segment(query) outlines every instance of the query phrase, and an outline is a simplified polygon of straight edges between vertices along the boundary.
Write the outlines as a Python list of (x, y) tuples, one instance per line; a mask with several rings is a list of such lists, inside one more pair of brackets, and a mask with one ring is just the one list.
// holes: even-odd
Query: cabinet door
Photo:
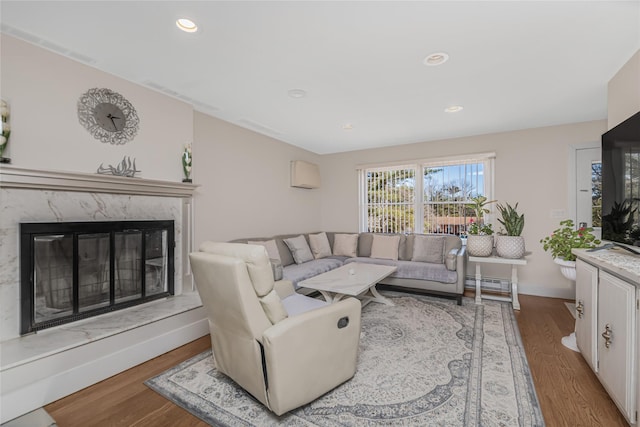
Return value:
[(595, 267), (581, 260), (576, 260), (576, 321), (575, 332), (577, 345), (581, 352), (584, 358), (592, 369), (597, 373), (597, 341), (595, 338), (597, 331), (597, 312), (598, 268)]
[(598, 303), (598, 348), (599, 368), (598, 375), (602, 383), (628, 420), (635, 419), (635, 313), (636, 306), (635, 297), (635, 287), (601, 270), (599, 276)]

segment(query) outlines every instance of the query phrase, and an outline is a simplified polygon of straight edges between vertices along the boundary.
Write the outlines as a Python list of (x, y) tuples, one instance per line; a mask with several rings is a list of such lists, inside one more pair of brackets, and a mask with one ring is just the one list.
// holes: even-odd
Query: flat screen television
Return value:
[(640, 253), (640, 241), (640, 112), (639, 112), (602, 135), (602, 239), (622, 246), (635, 252)]

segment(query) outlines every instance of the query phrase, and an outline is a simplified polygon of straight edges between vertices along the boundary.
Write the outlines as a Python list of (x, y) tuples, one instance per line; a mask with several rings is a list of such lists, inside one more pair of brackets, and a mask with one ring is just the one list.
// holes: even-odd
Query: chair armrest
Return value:
[[(311, 401), (352, 377), (355, 373), (361, 327), (361, 302), (354, 298), (347, 298), (339, 302), (286, 319), (267, 329), (263, 335), (264, 361), (268, 385), (269, 402), (272, 410), (279, 415)], [(342, 328), (337, 324), (344, 318), (348, 319), (348, 324)]]
[(291, 281), (287, 280), (281, 280), (274, 282), (274, 288), (281, 300), (295, 293), (295, 290)]

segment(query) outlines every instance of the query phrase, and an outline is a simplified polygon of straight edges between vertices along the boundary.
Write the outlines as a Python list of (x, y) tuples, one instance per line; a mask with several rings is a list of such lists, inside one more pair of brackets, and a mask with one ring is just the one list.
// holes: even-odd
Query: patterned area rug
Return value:
[(224, 375), (217, 372), (209, 350), (145, 382), (149, 387), (211, 425), (230, 426), (519, 426), (545, 426), (513, 312), (509, 304), (491, 301), (476, 306), (471, 299), (464, 298), (462, 307), (450, 300), (386, 292), (396, 305), (390, 306), (372, 303), (363, 308), (361, 341), (357, 372), (352, 379), (313, 402), (279, 417), (275, 416)]

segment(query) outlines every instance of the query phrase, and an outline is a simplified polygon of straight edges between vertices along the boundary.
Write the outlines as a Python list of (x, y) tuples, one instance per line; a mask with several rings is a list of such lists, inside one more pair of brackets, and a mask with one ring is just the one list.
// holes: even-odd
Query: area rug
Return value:
[(511, 305), (491, 300), (477, 306), (470, 298), (464, 298), (462, 307), (450, 300), (393, 293), (386, 293), (396, 305), (392, 306), (372, 303), (363, 308), (360, 350), (356, 374), (352, 379), (313, 402), (279, 417), (269, 411), (228, 378), (216, 371), (210, 350), (186, 361), (147, 381), (148, 386), (209, 424), (221, 426), (545, 426)]

